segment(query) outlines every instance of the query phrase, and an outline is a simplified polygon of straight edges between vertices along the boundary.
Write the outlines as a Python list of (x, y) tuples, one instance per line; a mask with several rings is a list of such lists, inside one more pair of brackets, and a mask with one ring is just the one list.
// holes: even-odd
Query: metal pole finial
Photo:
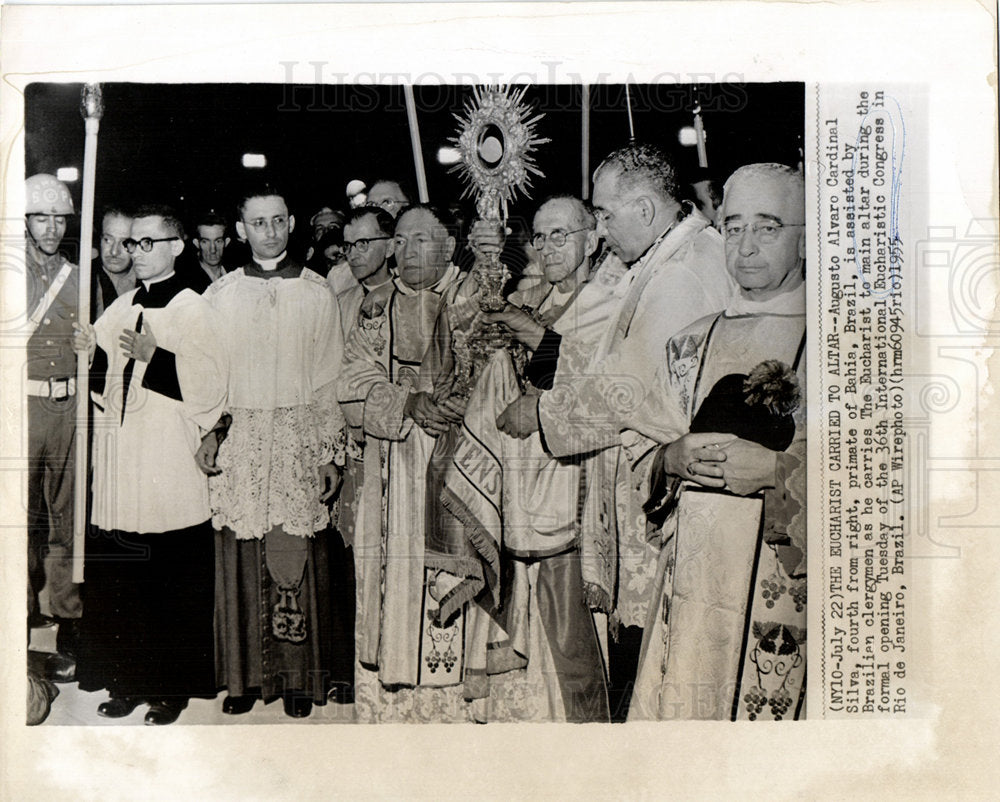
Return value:
[(89, 83), (84, 85), (81, 95), (80, 111), (84, 119), (93, 119), (100, 120), (104, 112), (103, 97), (100, 83)]

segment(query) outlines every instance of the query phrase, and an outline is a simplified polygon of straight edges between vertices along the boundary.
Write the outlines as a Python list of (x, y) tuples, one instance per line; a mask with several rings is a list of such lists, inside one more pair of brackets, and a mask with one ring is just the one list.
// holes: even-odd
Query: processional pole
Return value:
[(412, 84), (403, 85), (414, 163), (419, 197), (421, 203), (427, 203), (429, 198), (419, 130), (419, 126), (416, 114), (416, 109)]
[(699, 167), (704, 168), (708, 168), (706, 145), (706, 136), (702, 118), (700, 102), (696, 102), (693, 112), (694, 122), (694, 127), (696, 134), (696, 142)]
[(589, 183), (590, 177), (589, 169), (590, 155), (590, 107), (589, 88), (588, 84), (582, 84), (581, 91), (582, 130), (581, 137), (581, 198), (588, 201), (590, 189)]
[(629, 144), (631, 145), (635, 143), (635, 134), (632, 107), (628, 83), (626, 82), (625, 87), (626, 101), (629, 129)]
[[(94, 212), (94, 201), (96, 174), (96, 160), (99, 126), (104, 109), (100, 83), (86, 84), (82, 91), (80, 109), (85, 122), (85, 139), (80, 230), (78, 307), (78, 320), (82, 326), (90, 322), (91, 253)], [(76, 439), (74, 502), (73, 566), (72, 579), (74, 583), (84, 582), (84, 557), (87, 509), (89, 428), (88, 421), (89, 397), (89, 354), (78, 352), (76, 375)]]

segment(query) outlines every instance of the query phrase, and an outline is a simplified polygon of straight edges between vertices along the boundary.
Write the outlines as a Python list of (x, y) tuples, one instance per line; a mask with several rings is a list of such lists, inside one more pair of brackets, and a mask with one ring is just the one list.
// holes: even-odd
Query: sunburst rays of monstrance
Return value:
[(518, 192), (530, 198), (532, 176), (545, 177), (533, 160), (536, 147), (551, 140), (536, 136), (536, 127), (545, 114), (536, 114), (523, 100), (527, 87), (511, 91), (503, 88), (475, 87), (473, 98), (465, 103), (464, 114), (454, 114), (461, 127), (458, 134), (451, 140), (463, 157), (451, 170), (459, 173), (465, 185), (462, 197), (476, 196), (477, 211), (481, 219), (490, 221), (507, 219), (507, 204), (516, 200)]
[[(479, 221), (485, 222), (489, 228), (502, 231), (508, 215), (508, 206), (520, 197), (530, 198), (532, 177), (545, 177), (533, 160), (537, 145), (547, 143), (550, 139), (537, 136), (537, 125), (545, 114), (537, 113), (523, 100), (527, 87), (512, 90), (504, 87), (475, 87), (473, 97), (465, 103), (463, 113), (454, 115), (459, 124), (458, 134), (450, 140), (461, 154), (461, 160), (450, 171), (459, 173), (464, 185), (463, 198), (474, 197)], [(523, 348), (512, 340), (506, 328), (499, 324), (483, 324), (464, 334), (457, 332), (453, 343), (458, 377), (457, 392), (467, 396), (486, 361), (497, 348), (508, 348), (518, 369), (524, 366), (525, 356)], [(501, 291), (511, 275), (497, 252), (484, 252), (477, 249), (472, 279), (479, 284), (479, 307), (485, 312), (502, 311), (507, 304)]]

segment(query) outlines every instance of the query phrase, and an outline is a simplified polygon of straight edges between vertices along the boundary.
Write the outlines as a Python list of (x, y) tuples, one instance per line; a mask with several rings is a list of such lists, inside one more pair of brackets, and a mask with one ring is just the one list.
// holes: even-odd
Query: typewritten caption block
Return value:
[(818, 137), (822, 172), (818, 180), (820, 224), (821, 375), (823, 520), (824, 524), (822, 590), (824, 716), (904, 715), (907, 708), (907, 580), (903, 476), (906, 441), (904, 426), (904, 341), (903, 296), (906, 286), (899, 213), (905, 162), (905, 122), (899, 105), (887, 91), (872, 88), (819, 97)]

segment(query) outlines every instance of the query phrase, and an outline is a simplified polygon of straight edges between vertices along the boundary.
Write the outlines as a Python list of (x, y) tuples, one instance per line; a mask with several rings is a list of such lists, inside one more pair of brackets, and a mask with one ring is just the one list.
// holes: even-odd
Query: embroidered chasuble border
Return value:
[(763, 542), (764, 521), (763, 498), (759, 518), (758, 528), (747, 595), (743, 632), (741, 642), (737, 674), (731, 708), (730, 721), (737, 721), (743, 683), (743, 677), (747, 651), (752, 624), (753, 603), (756, 591), (759, 564)]

